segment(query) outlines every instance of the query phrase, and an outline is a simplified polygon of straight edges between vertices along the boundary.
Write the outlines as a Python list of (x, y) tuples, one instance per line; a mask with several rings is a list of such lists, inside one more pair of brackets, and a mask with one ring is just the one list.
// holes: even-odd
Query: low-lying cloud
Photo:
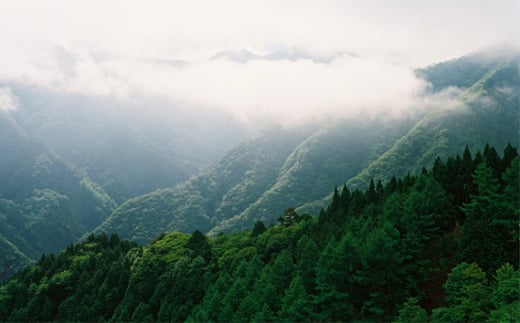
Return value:
[(107, 57), (100, 59), (85, 53), (73, 54), (61, 49), (47, 57), (46, 64), (34, 64), (22, 78), (31, 80), (54, 90), (121, 97), (127, 97), (136, 92), (161, 96), (189, 105), (203, 105), (228, 112), (243, 121), (272, 120), (288, 125), (332, 117), (343, 117), (365, 114), (371, 115), (384, 113), (390, 116), (402, 114), (417, 105), (417, 99), (425, 85), (423, 81), (416, 78), (412, 68), (380, 58), (340, 54), (329, 62), (325, 63), (306, 58), (268, 60), (260, 57), (242, 62), (225, 58), (215, 59), (205, 59), (177, 64), (169, 64), (162, 61)]
[(16, 97), (12, 92), (10, 88), (0, 88), (0, 111), (4, 111), (15, 110), (17, 107), (18, 102)]
[[(228, 112), (247, 122), (269, 119), (286, 124), (297, 124), (310, 120), (342, 116), (385, 114), (390, 117), (414, 112), (425, 105), (420, 95), (426, 84), (414, 75), (414, 68), (462, 55), (494, 42), (518, 41), (518, 2), (513, 0), (498, 0), (488, 4), (469, 0), (425, 2), (408, 0), (397, 2), (332, 0), (320, 1), (247, 1), (227, 0), (219, 2), (189, 1), (83, 1), (47, 0), (37, 1), (20, 0), (0, 3), (0, 82), (17, 81), (39, 84), (55, 90), (129, 98), (138, 92), (157, 95), (188, 106), (203, 105)], [(224, 55), (213, 55), (232, 49)]]

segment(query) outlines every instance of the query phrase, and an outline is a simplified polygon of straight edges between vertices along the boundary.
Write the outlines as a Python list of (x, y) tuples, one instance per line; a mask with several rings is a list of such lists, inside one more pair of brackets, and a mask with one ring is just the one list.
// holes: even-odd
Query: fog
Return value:
[[(214, 2), (192, 1), (55, 1), (5, 1), (0, 4), (0, 82), (14, 81), (45, 86), (53, 90), (131, 99), (135, 93), (164, 97), (189, 107), (201, 106), (227, 112), (245, 123), (267, 120), (289, 125), (336, 117), (387, 115), (397, 117), (436, 105), (434, 97), (426, 99), (421, 95), (427, 84), (415, 77), (414, 69), (444, 60), (454, 58), (496, 43), (519, 43), (519, 27), (516, 15), (520, 8), (518, 1), (440, 1), (429, 3), (410, 1), (385, 2), (375, 1), (356, 2), (352, 1), (232, 1)], [(10, 110), (16, 107), (16, 98), (8, 87), (0, 89), (0, 110)]]
[(0, 111), (5, 111), (12, 110), (16, 109), (17, 105), (17, 101), (16, 97), (12, 92), (10, 88), (0, 88)]

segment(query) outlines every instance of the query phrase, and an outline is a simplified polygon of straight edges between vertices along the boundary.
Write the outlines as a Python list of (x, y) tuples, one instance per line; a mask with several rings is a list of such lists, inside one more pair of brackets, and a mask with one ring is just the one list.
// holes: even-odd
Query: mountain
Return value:
[(247, 63), (248, 61), (261, 58), (261, 56), (255, 54), (245, 49), (242, 49), (237, 51), (229, 50), (219, 52), (211, 57), (210, 56), (210, 60), (226, 59), (227, 60), (236, 62), (241, 63)]
[[(187, 233), (197, 229), (214, 233), (249, 228), (258, 220), (273, 221), (288, 207), (298, 207), (299, 212), (317, 213), (328, 201), (331, 188), (347, 183), (351, 187), (367, 188), (371, 178), (387, 182), (392, 175), (403, 176), (409, 173), (418, 173), (423, 166), (431, 166), (438, 155), (442, 157), (462, 152), (467, 145), (473, 149), (489, 143), (502, 150), (509, 143), (518, 146), (520, 137), (519, 124), (519, 99), (517, 94), (520, 87), (518, 54), (491, 55), (484, 51), (416, 71), (431, 84), (426, 96), (456, 87), (461, 91), (454, 107), (438, 108), (419, 116), (398, 122), (385, 122), (384, 118), (372, 120), (348, 120), (317, 129), (279, 149), (280, 143), (287, 140), (287, 133), (268, 133), (234, 150), (202, 174), (184, 184), (168, 190), (154, 192), (128, 201), (120, 206), (95, 232), (116, 232), (127, 238), (147, 242), (162, 231), (180, 230)], [(241, 155), (250, 156), (260, 150), (271, 159), (248, 160), (249, 167), (243, 167)], [(234, 180), (229, 184), (228, 170), (233, 170)], [(258, 171), (257, 160), (269, 171)], [(268, 141), (268, 146), (259, 146)]]
[(209, 237), (196, 230), (191, 234), (176, 232), (160, 235), (144, 246), (120, 239), (117, 235), (89, 235), (83, 242), (70, 245), (58, 254), (45, 255), (35, 264), (17, 273), (12, 279), (0, 284), (0, 321), (13, 322), (51, 321), (198, 322), (305, 322), (310, 321), (431, 322), (510, 322), (518, 318), (520, 278), (518, 267), (518, 227), (520, 161), (517, 150), (509, 145), (500, 156), (493, 147), (487, 145), (474, 155), (466, 148), (464, 154), (436, 160), (434, 167), (419, 174), (396, 178), (384, 185), (351, 191), (345, 186), (335, 191), (329, 205), (316, 217), (300, 215), (290, 209), (271, 227), (257, 221), (252, 229)]
[(229, 116), (199, 107), (195, 109), (189, 106), (173, 105), (163, 98), (136, 94), (128, 98), (116, 98), (77, 94), (51, 90), (25, 84), (11, 83), (6, 85), (17, 98), (18, 108), (8, 113), (26, 133), (80, 169), (107, 192), (118, 203), (158, 188), (171, 187), (188, 179), (207, 167), (225, 151), (248, 135), (248, 131)]
[(120, 232), (122, 237), (141, 242), (146, 242), (161, 231), (170, 231), (178, 229), (182, 231), (191, 231), (194, 227), (207, 231), (217, 222), (222, 220), (230, 213), (242, 210), (255, 201), (276, 182), (280, 169), (287, 158), (304, 137), (308, 136), (312, 129), (287, 130), (277, 127), (265, 132), (259, 137), (240, 144), (228, 152), (220, 161), (199, 175), (174, 188), (160, 190), (126, 201), (110, 215), (105, 222), (98, 227), (94, 232)]
[(2, 155), (0, 162), (0, 176), (2, 185), (0, 187), (0, 241), (2, 248), (0, 255), (0, 279), (4, 279), (42, 254), (49, 252), (56, 252), (94, 228), (98, 224), (115, 208), (116, 204), (103, 190), (80, 172), (51, 151), (29, 137), (8, 114), (0, 111), (0, 144)]
[(225, 59), (232, 62), (241, 63), (246, 63), (253, 60), (280, 61), (283, 60), (295, 62), (302, 60), (308, 60), (317, 63), (328, 64), (340, 57), (358, 57), (358, 54), (353, 52), (337, 52), (330, 55), (322, 55), (308, 52), (308, 51), (294, 47), (291, 47), (276, 51), (263, 55), (256, 54), (245, 49), (237, 50), (227, 50), (219, 52), (211, 57), (210, 60)]
[[(461, 87), (465, 90), (460, 96), (461, 105), (455, 109), (450, 109), (429, 114), (391, 148), (347, 184), (355, 186), (365, 183), (372, 178), (388, 180), (391, 173), (401, 177), (408, 172), (418, 172), (423, 165), (432, 165), (436, 156), (444, 157), (458, 153), (466, 145), (475, 150), (485, 142), (502, 150), (509, 142), (518, 148), (520, 141), (520, 98), (518, 94), (520, 87), (520, 76), (519, 72), (520, 56), (508, 56), (498, 59), (485, 52), (461, 58), (457, 60), (439, 64), (417, 72), (430, 82), (433, 91), (440, 91), (449, 87)], [(444, 71), (451, 71), (443, 80), (439, 75)]]
[(133, 95), (133, 100), (102, 97), (58, 91), (23, 83), (2, 83), (0, 87), (15, 98), (16, 109), (0, 110), (0, 239), (0, 279), (4, 279), (45, 253), (56, 252), (94, 229), (104, 221), (119, 204), (130, 198), (164, 187), (172, 187), (185, 181), (205, 168), (233, 144), (250, 133), (229, 116), (185, 106), (172, 106), (161, 98)]

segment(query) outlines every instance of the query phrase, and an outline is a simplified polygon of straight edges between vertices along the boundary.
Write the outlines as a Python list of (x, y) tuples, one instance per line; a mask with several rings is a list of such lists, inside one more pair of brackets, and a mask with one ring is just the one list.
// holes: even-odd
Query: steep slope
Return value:
[(288, 157), (283, 166), (275, 183), (261, 195), (259, 199), (240, 212), (216, 225), (210, 232), (215, 233), (250, 228), (257, 220), (272, 221), (274, 217), (282, 214), (288, 206), (297, 206), (321, 198), (335, 186), (343, 185), (346, 179), (353, 177), (392, 145), (395, 140), (405, 134), (415, 124), (413, 119), (389, 123), (382, 120), (356, 120), (341, 121), (318, 131), (302, 141)]
[(171, 187), (186, 180), (207, 166), (234, 143), (249, 133), (229, 116), (198, 109), (191, 113), (190, 107), (174, 107), (160, 98), (132, 94), (132, 100), (70, 93), (22, 83), (0, 83), (0, 90), (8, 93), (12, 101), (8, 111), (0, 110), (0, 225), (0, 279), (4, 279), (30, 261), (38, 259), (42, 253), (54, 252), (77, 240), (103, 222), (122, 201), (163, 187)]
[(27, 263), (39, 257), (42, 253), (55, 252), (63, 248), (71, 242), (75, 241), (102, 221), (116, 206), (115, 202), (99, 187), (52, 152), (33, 140), (22, 130), (8, 113), (0, 111), (0, 149), (3, 153), (0, 162), (0, 242), (3, 247), (0, 253), (0, 279), (5, 278)]
[[(467, 145), (473, 150), (484, 143), (488, 143), (502, 150), (508, 143), (518, 146), (520, 138), (520, 104), (519, 91), (520, 87), (519, 66), (519, 60), (515, 59), (507, 61), (498, 62), (461, 95), (460, 99), (461, 103), (458, 108), (434, 113), (427, 116), (389, 150), (354, 178), (347, 183), (352, 186), (366, 185), (371, 178), (387, 180), (392, 172), (396, 175), (402, 176), (409, 172), (418, 172), (423, 165), (432, 165), (436, 156), (444, 157), (458, 153)], [(460, 65), (467, 65), (463, 60)]]
[(276, 127), (265, 132), (257, 138), (243, 143), (232, 149), (217, 163), (206, 171), (183, 184), (171, 189), (158, 190), (149, 194), (126, 201), (102, 224), (94, 232), (118, 232), (122, 237), (145, 243), (162, 231), (178, 230), (188, 232), (198, 229), (207, 231), (231, 214), (238, 214), (257, 199), (276, 182), (279, 172), (287, 158), (298, 144), (314, 130), (310, 129), (286, 130)]
[(414, 123), (410, 120), (392, 124), (381, 121), (368, 121), (353, 120), (318, 129), (270, 129), (254, 140), (242, 144), (233, 149), (214, 166), (186, 183), (171, 189), (159, 190), (128, 201), (121, 205), (95, 232), (117, 233), (126, 238), (141, 242), (147, 242), (161, 232), (176, 230), (190, 232), (197, 229), (216, 233), (251, 227), (256, 220), (272, 221), (289, 206), (302, 204), (322, 197), (336, 185), (343, 185), (344, 179), (354, 176), (365, 166), (391, 146), (394, 141), (408, 131)]

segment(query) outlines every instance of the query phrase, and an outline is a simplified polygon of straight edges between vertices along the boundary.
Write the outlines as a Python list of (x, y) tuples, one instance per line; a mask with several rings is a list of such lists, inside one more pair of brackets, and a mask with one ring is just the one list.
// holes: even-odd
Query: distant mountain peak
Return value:
[(255, 54), (245, 49), (241, 49), (239, 50), (227, 50), (221, 51), (209, 58), (211, 59), (209, 60), (228, 59), (226, 60), (242, 63), (246, 63), (251, 60), (261, 58), (261, 56)]
[(284, 60), (294, 62), (302, 60), (307, 60), (318, 63), (328, 64), (337, 59), (346, 56), (354, 58), (359, 56), (357, 53), (349, 51), (342, 51), (329, 54), (322, 54), (314, 53), (306, 49), (295, 47), (289, 47), (287, 48), (271, 52), (265, 55), (259, 55), (245, 49), (235, 50), (223, 50), (210, 57), (210, 60), (226, 59), (227, 60), (240, 63), (246, 63), (252, 60), (280, 61)]

